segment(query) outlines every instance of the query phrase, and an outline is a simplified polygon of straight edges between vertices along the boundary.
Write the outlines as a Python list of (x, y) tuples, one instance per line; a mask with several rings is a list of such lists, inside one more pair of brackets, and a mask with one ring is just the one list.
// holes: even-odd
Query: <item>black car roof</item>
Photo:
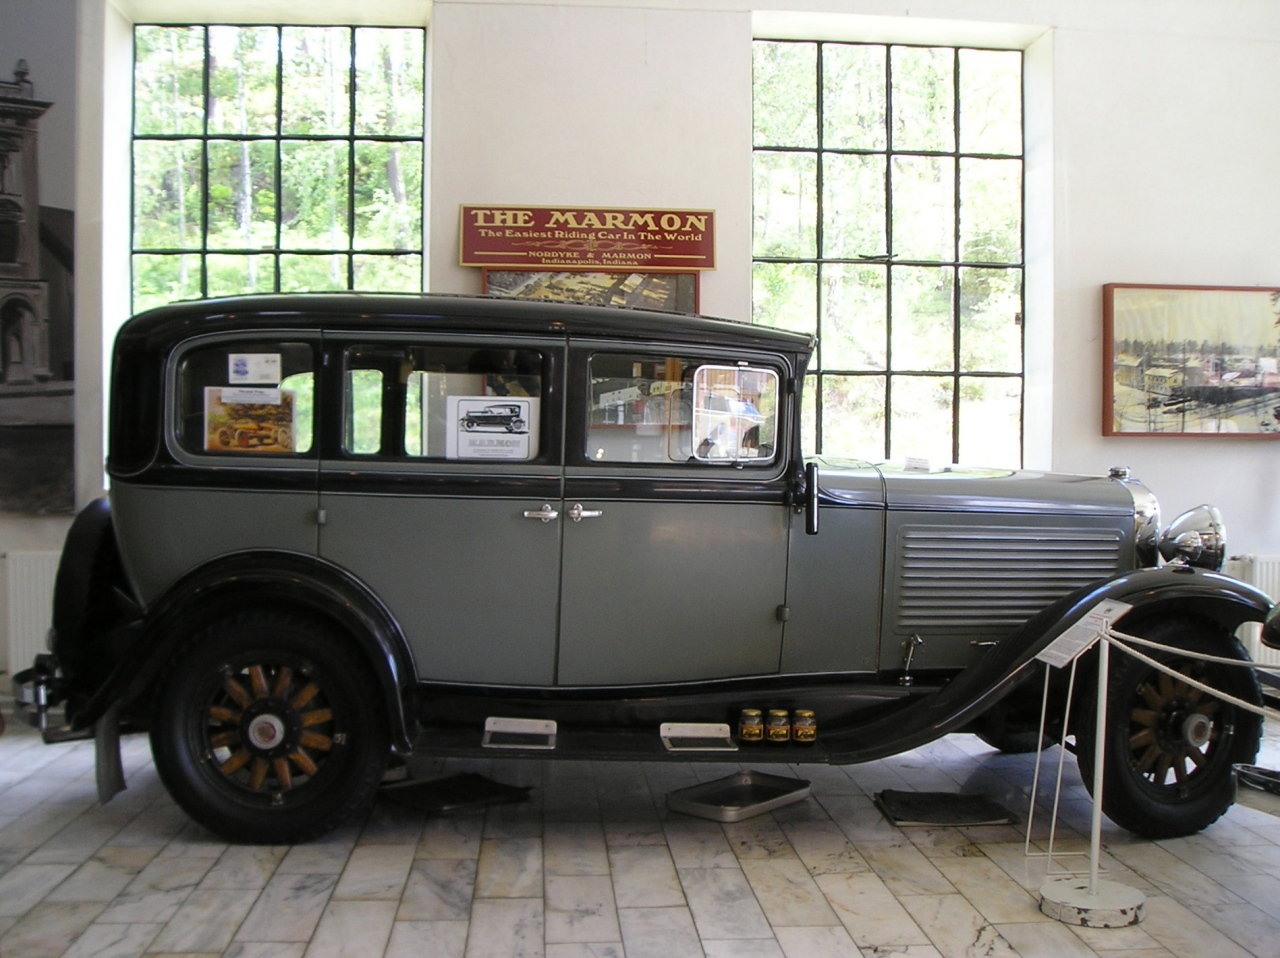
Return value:
[(812, 350), (815, 340), (809, 335), (731, 320), (671, 312), (467, 295), (362, 293), (341, 292), (252, 295), (176, 303), (141, 313), (122, 325), (117, 343), (141, 340), (154, 349), (201, 333), (255, 328), (359, 330), (457, 330), (472, 322), (487, 332), (550, 333), (573, 336), (671, 340), (745, 347), (759, 347), (806, 353)]

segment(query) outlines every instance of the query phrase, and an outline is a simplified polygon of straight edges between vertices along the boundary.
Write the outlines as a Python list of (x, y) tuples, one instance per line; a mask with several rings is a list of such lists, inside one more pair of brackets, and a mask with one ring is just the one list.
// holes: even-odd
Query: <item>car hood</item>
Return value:
[(894, 510), (964, 512), (1097, 515), (1132, 515), (1134, 508), (1133, 497), (1124, 480), (1102, 477), (1015, 470), (949, 466), (934, 470), (910, 469), (899, 463), (880, 463), (819, 457), (809, 459), (819, 466), (819, 487), (825, 499), (852, 505), (881, 506)]

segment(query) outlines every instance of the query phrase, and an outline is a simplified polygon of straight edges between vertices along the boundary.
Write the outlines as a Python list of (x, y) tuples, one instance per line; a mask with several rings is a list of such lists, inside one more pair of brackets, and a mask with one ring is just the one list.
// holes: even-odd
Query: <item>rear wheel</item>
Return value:
[[(1172, 676), (1120, 651), (1111, 653), (1104, 765), (1103, 811), (1114, 823), (1150, 839), (1193, 834), (1217, 820), (1235, 800), (1233, 764), (1254, 762), (1261, 736), (1261, 717), (1191, 685), (1189, 678), (1254, 705), (1262, 705), (1260, 688), (1252, 670), (1202, 660), (1174, 652), (1141, 651), (1179, 673)], [(1193, 653), (1248, 660), (1245, 650), (1224, 630), (1197, 620), (1164, 620), (1143, 632), (1144, 638)], [(1094, 746), (1097, 736), (1094, 693), (1083, 696), (1078, 724), (1078, 763), (1086, 786), (1094, 792)]]
[(209, 624), (177, 656), (158, 693), (158, 711), (150, 736), (158, 773), (179, 805), (199, 823), (232, 841), (290, 843), (318, 837), (370, 805), (390, 752), (387, 725), (374, 677), (348, 640), (326, 625), (287, 614), (251, 613)]

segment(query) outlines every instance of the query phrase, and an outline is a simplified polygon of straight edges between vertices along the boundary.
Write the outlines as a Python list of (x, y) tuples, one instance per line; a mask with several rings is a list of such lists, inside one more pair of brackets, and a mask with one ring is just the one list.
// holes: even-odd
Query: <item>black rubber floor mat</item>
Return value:
[(1012, 824), (1017, 820), (1010, 812), (998, 803), (984, 796), (963, 794), (886, 790), (874, 795), (875, 805), (897, 826), (967, 826)]
[(497, 782), (477, 773), (461, 773), (446, 778), (424, 781), (408, 780), (385, 785), (380, 789), (380, 796), (397, 803), (432, 812), (442, 812), (500, 804), (510, 804), (528, 801), (531, 786), (512, 786)]

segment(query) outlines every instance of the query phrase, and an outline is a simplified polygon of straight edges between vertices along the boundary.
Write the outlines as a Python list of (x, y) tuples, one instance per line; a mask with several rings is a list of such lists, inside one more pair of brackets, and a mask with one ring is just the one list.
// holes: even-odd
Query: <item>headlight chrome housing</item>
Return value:
[(1159, 552), (1166, 561), (1183, 563), (1191, 566), (1216, 571), (1221, 569), (1226, 557), (1226, 536), (1225, 525), (1220, 512), (1216, 507), (1206, 504), (1202, 504), (1182, 514), (1172, 521), (1159, 540)]
[(1130, 493), (1133, 501), (1134, 515), (1135, 548), (1137, 563), (1140, 567), (1153, 567), (1159, 564), (1160, 520), (1161, 514), (1157, 497), (1139, 480), (1132, 478), (1128, 467), (1115, 467), (1110, 470), (1110, 477), (1122, 483)]

